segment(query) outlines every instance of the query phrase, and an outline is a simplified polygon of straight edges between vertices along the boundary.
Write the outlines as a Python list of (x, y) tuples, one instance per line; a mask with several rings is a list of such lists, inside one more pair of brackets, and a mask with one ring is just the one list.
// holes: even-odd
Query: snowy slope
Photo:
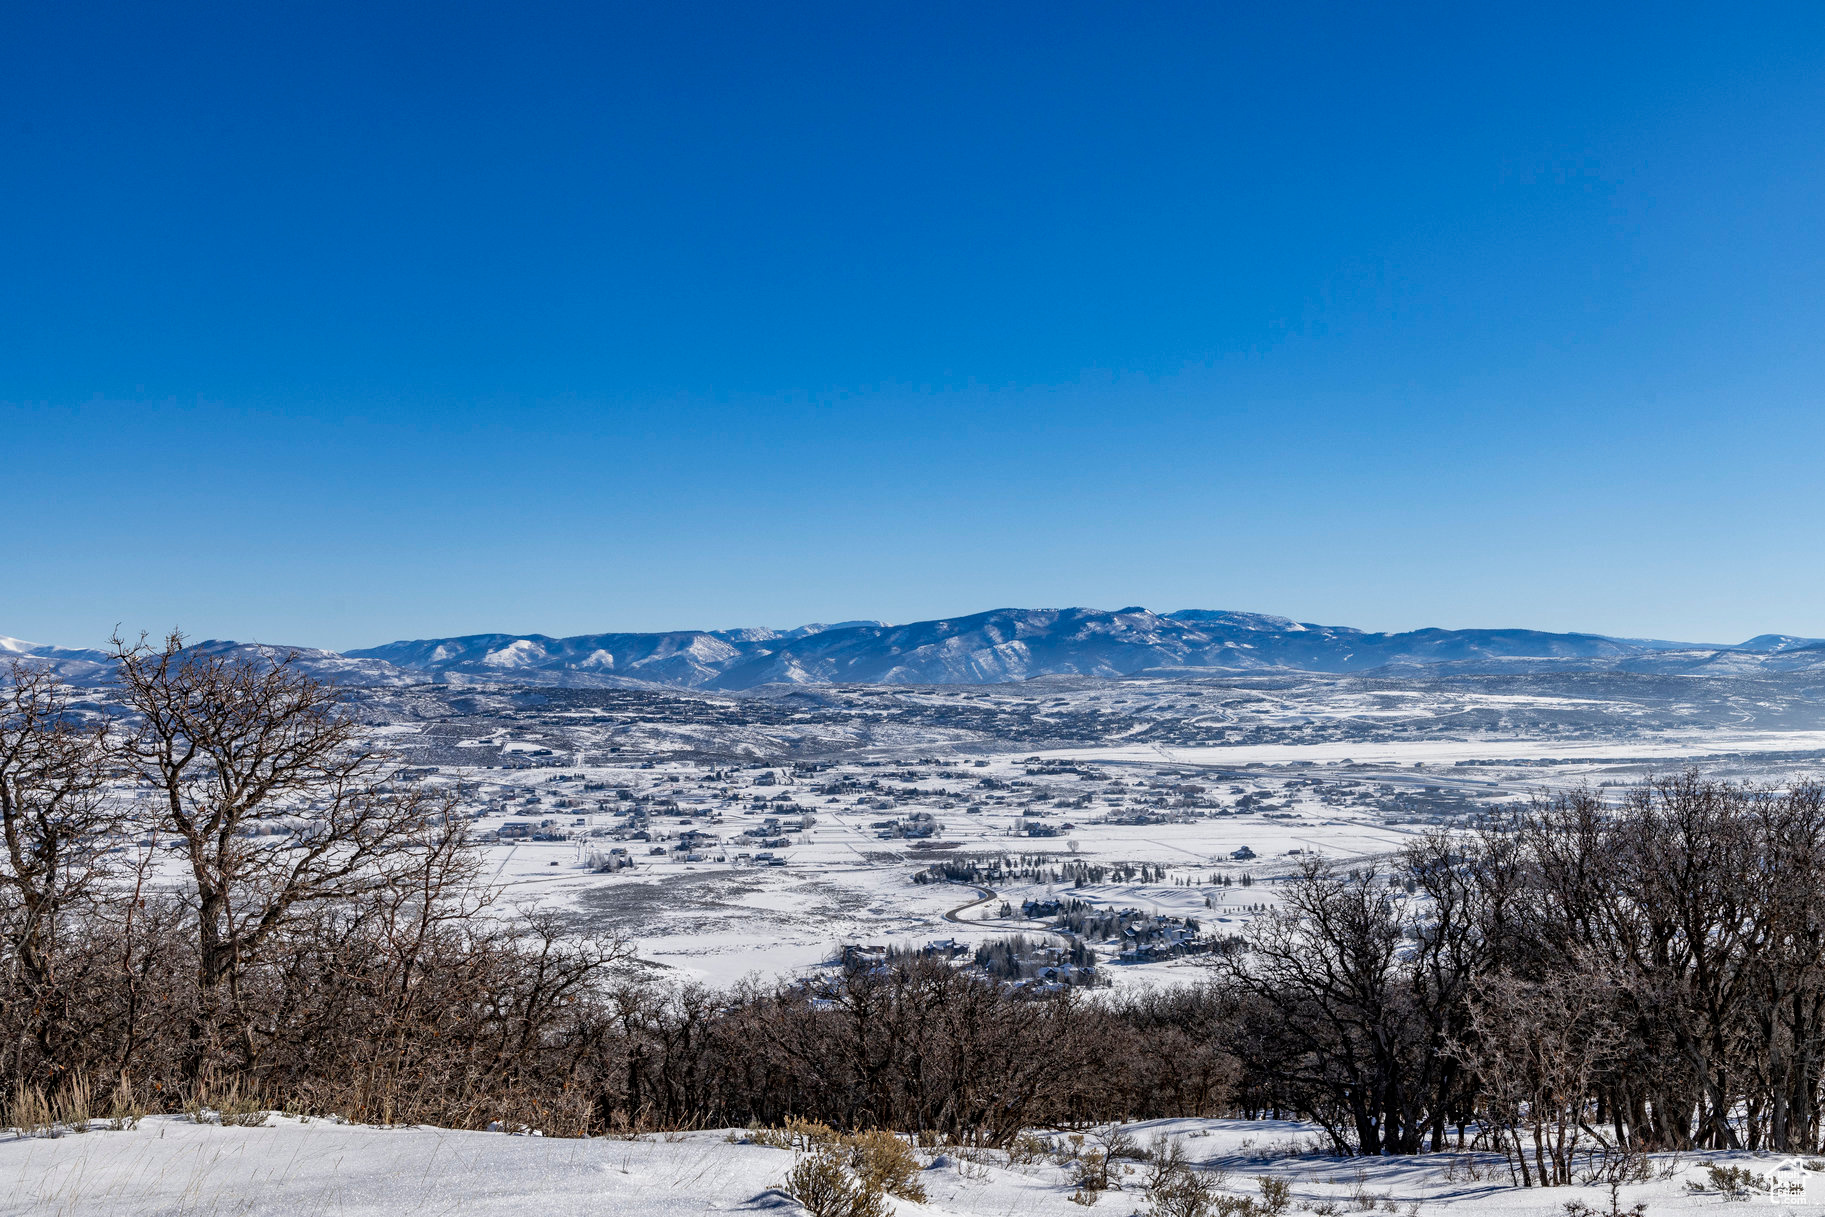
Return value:
[[(0, 1139), (0, 1217), (79, 1214), (89, 1217), (226, 1214), (248, 1217), (394, 1217), (426, 1213), (458, 1217), (676, 1217), (720, 1212), (803, 1213), (777, 1189), (795, 1160), (789, 1151), (739, 1143), (717, 1131), (636, 1140), (576, 1140), (422, 1128), (385, 1129), (274, 1117), (267, 1128), (231, 1128), (191, 1124), (178, 1117), (151, 1117), (136, 1130)], [(1299, 1143), (1314, 1144), (1309, 1128), (1283, 1122), (1184, 1120), (1135, 1126), (1143, 1142), (1163, 1133), (1183, 1135), (1192, 1162), (1229, 1171), (1223, 1190), (1238, 1197), (1258, 1195), (1258, 1175), (1288, 1181), (1295, 1213), (1330, 1200), (1336, 1212), (1360, 1211), (1364, 1200), (1383, 1211), (1461, 1217), (1558, 1217), (1570, 1199), (1608, 1210), (1608, 1192), (1592, 1187), (1521, 1190), (1510, 1186), (1499, 1159), (1479, 1154), (1345, 1160), (1309, 1152), (1286, 1156)], [(928, 1203), (892, 1202), (900, 1217), (1078, 1217), (1087, 1210), (1071, 1201), (1064, 1170), (1050, 1162), (1015, 1167), (996, 1154), (977, 1164), (942, 1155), (921, 1176)], [(1716, 1192), (1688, 1192), (1684, 1181), (1705, 1177), (1695, 1158), (1661, 1162), (1668, 1177), (1622, 1188), (1622, 1207), (1645, 1201), (1656, 1217), (1730, 1210)], [(1104, 1194), (1093, 1211), (1124, 1217), (1148, 1208), (1135, 1176), (1123, 1190)], [(1718, 1154), (1764, 1173), (1781, 1160)], [(1782, 1206), (1797, 1215), (1825, 1213), (1824, 1203)], [(1825, 1202), (1825, 1186), (1810, 1197)]]
[(0, 636), (0, 665), (16, 659), (55, 669), (73, 684), (88, 684), (103, 678), (112, 670), (112, 662), (106, 652), (98, 650), (72, 649), (31, 643), (15, 638)]

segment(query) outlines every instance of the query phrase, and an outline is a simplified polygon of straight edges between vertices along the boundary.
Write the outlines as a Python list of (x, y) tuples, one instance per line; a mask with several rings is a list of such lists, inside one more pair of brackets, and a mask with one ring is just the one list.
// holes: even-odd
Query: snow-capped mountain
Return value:
[[(1151, 671), (1288, 669), (1332, 673), (1447, 665), (1460, 670), (1626, 666), (1630, 661), (1658, 659), (1660, 671), (1702, 664), (1718, 654), (1742, 654), (1729, 648), (1516, 629), (1369, 632), (1247, 612), (1191, 610), (1162, 614), (1133, 606), (1111, 612), (1092, 609), (1002, 609), (961, 617), (897, 625), (868, 621), (787, 631), (753, 630), (590, 635), (567, 638), (497, 635), (402, 642), (348, 653), (390, 663), (435, 679), (489, 679), (510, 673), (524, 681), (589, 684), (608, 677), (732, 691), (769, 683), (868, 682), (905, 683), (999, 683), (1046, 675), (1122, 676)], [(1773, 653), (1742, 656), (1752, 664), (1773, 662)]]
[[(1124, 676), (1150, 672), (1255, 671), (1453, 673), (1588, 670), (1723, 676), (1825, 669), (1825, 640), (1768, 634), (1734, 647), (1519, 629), (1434, 629), (1381, 633), (1236, 611), (1186, 610), (1163, 614), (1132, 606), (1117, 610), (1012, 608), (909, 624), (857, 621), (796, 627), (597, 634), (558, 638), (541, 635), (487, 634), (396, 642), (344, 653), (298, 648), (301, 663), (347, 684), (392, 685), (428, 682), (460, 684), (651, 685), (737, 691), (773, 683), (878, 682), (908, 684), (1003, 683), (1047, 675)], [(47, 647), (0, 638), (0, 659), (9, 654), (52, 665), (78, 684), (101, 683), (112, 669), (106, 651)], [(246, 644), (210, 640), (196, 646), (217, 652)]]
[[(192, 648), (203, 654), (220, 654), (238, 651), (296, 655), (298, 662), (316, 674), (350, 685), (374, 686), (424, 683), (425, 677), (382, 661), (347, 656), (322, 649), (241, 643), (221, 640), (205, 640), (194, 643)], [(96, 649), (76, 649), (36, 644), (0, 635), (0, 666), (14, 658), (54, 670), (72, 685), (87, 686), (106, 684), (112, 677), (115, 665), (110, 651)]]
[(15, 638), (0, 636), (0, 669), (11, 660), (27, 660), (35, 666), (47, 666), (53, 668), (66, 680), (74, 684), (93, 684), (106, 679), (113, 667), (109, 653), (99, 650), (65, 648), (31, 643)]

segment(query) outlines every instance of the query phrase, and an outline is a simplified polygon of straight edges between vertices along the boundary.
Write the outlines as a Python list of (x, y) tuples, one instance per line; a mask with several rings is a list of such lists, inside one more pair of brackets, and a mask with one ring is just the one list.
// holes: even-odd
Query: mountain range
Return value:
[[(580, 686), (657, 686), (734, 691), (775, 683), (992, 684), (1050, 675), (1113, 676), (1283, 671), (1342, 674), (1377, 671), (1406, 674), (1614, 670), (1693, 675), (1732, 675), (1825, 669), (1825, 640), (1767, 633), (1733, 646), (1514, 629), (1428, 629), (1388, 633), (1296, 622), (1283, 617), (1223, 610), (1185, 610), (1164, 614), (1133, 608), (999, 609), (967, 616), (895, 625), (873, 620), (792, 628), (597, 634), (558, 638), (539, 635), (488, 634), (397, 642), (342, 653), (298, 648), (301, 663), (352, 685), (459, 684), (538, 684)], [(99, 683), (112, 670), (106, 652), (42, 646), (0, 637), (0, 657), (9, 653), (53, 666), (76, 683)], [(209, 652), (233, 649), (246, 644), (213, 640), (196, 644)]]

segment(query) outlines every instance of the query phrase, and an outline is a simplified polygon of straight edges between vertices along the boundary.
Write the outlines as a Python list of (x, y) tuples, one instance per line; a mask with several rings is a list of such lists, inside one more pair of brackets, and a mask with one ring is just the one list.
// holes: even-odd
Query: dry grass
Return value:
[(218, 1123), (225, 1127), (264, 1127), (275, 1108), (254, 1085), (242, 1083), (240, 1079), (230, 1079), (226, 1083), (207, 1078), (192, 1089), (184, 1105), (184, 1114), (196, 1124)]
[[(68, 1076), (48, 1093), (41, 1087), (19, 1083), (0, 1108), (0, 1125), (22, 1136), (41, 1135), (57, 1136), (67, 1132), (88, 1132), (96, 1119), (91, 1087), (86, 1080), (75, 1076)], [(131, 1125), (116, 1125), (110, 1121), (110, 1127), (131, 1127)]]
[(111, 1130), (123, 1131), (135, 1128), (150, 1110), (127, 1079), (123, 1078), (117, 1084), (110, 1096), (104, 1116)]
[(35, 1135), (50, 1131), (54, 1122), (51, 1107), (44, 1093), (40, 1088), (19, 1083), (7, 1100), (3, 1120), (6, 1127), (23, 1136)]

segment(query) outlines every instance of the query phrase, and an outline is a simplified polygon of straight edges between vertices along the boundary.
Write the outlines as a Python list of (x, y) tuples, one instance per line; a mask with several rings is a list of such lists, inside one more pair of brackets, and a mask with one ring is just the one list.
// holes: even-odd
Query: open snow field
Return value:
[(1484, 761), (1557, 761), (1563, 763), (1667, 762), (1685, 764), (1747, 754), (1825, 752), (1825, 731), (1723, 732), (1670, 733), (1656, 738), (1620, 740), (1486, 739), (1351, 742), (1186, 747), (1136, 746), (1072, 751), (1068, 754), (1092, 761), (1148, 761), (1156, 758), (1179, 764), (1225, 768), (1250, 765), (1330, 765), (1357, 762), (1376, 765), (1447, 764)]
[[(704, 1132), (640, 1139), (562, 1139), (414, 1127), (382, 1129), (274, 1116), (264, 1128), (226, 1128), (169, 1117), (149, 1117), (137, 1129), (0, 1140), (0, 1215), (7, 1217), (324, 1217), (583, 1217), (803, 1211), (777, 1189), (795, 1160), (790, 1151), (737, 1142), (740, 1133)], [(1266, 1175), (1291, 1185), (1294, 1213), (1331, 1202), (1338, 1212), (1370, 1211), (1467, 1217), (1560, 1217), (1565, 1202), (1577, 1199), (1607, 1212), (1609, 1191), (1595, 1186), (1524, 1190), (1511, 1186), (1500, 1159), (1489, 1155), (1434, 1155), (1404, 1159), (1339, 1159), (1311, 1152), (1312, 1131), (1293, 1123), (1181, 1120), (1132, 1126), (1143, 1142), (1164, 1134), (1182, 1135), (1192, 1161), (1204, 1170), (1228, 1172), (1223, 1189), (1237, 1196), (1258, 1195), (1257, 1177)], [(1088, 1211), (1122, 1217), (1147, 1209), (1136, 1175), (1089, 1209), (1072, 1202), (1064, 1168), (1049, 1160), (1015, 1167), (1001, 1154), (979, 1154), (976, 1162), (937, 1152), (921, 1175), (928, 1203), (892, 1202), (899, 1217), (1078, 1217)], [(1622, 1187), (1622, 1207), (1645, 1202), (1652, 1217), (1724, 1211), (1762, 1212), (1766, 1197), (1728, 1206), (1716, 1191), (1690, 1192), (1686, 1181), (1704, 1182), (1703, 1162), (1741, 1163), (1764, 1175), (1784, 1160), (1738, 1154), (1695, 1157), (1659, 1156), (1654, 1181)], [(1825, 1214), (1825, 1174), (1806, 1201), (1772, 1211)]]

